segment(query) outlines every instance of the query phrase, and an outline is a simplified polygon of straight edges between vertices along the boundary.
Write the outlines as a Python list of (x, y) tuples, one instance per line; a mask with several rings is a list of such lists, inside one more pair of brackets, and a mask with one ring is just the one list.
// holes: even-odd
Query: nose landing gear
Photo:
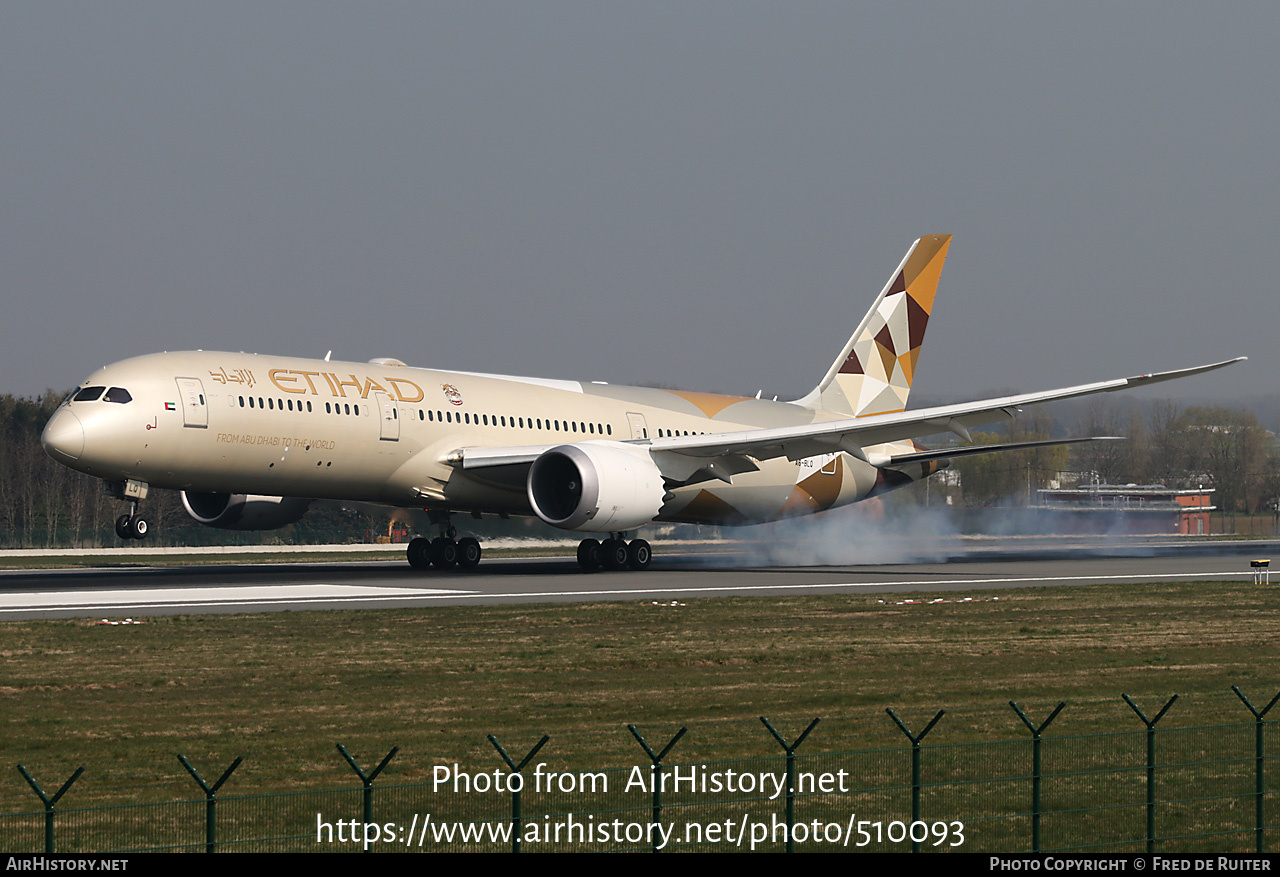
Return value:
[(150, 528), (148, 520), (137, 513), (137, 502), (131, 502), (129, 513), (119, 516), (115, 523), (115, 530), (119, 538), (124, 540), (135, 539), (139, 540), (143, 539), (148, 535)]

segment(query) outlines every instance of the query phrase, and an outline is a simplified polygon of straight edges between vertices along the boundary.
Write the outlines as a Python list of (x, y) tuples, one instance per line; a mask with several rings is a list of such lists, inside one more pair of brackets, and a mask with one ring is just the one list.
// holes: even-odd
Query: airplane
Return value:
[(452, 514), (535, 516), (556, 528), (587, 533), (576, 553), (582, 570), (647, 569), (653, 548), (634, 532), (652, 522), (750, 524), (819, 512), (863, 500), (928, 477), (962, 456), (1110, 437), (1093, 437), (926, 450), (915, 439), (948, 431), (971, 443), (969, 428), (1011, 416), (1026, 405), (1142, 386), (1204, 373), (1246, 358), (1052, 390), (907, 411), (908, 398), (951, 235), (929, 235), (917, 239), (823, 377), (806, 396), (790, 401), (643, 387), (413, 368), (392, 357), (360, 363), (226, 352), (163, 352), (123, 360), (92, 373), (55, 411), (42, 434), (43, 447), (55, 461), (105, 480), (110, 493), (131, 504), (115, 525), (121, 539), (142, 539), (151, 528), (137, 507), (152, 488), (179, 490), (187, 513), (203, 525), (234, 530), (273, 529), (298, 521), (317, 499), (423, 509), (439, 534), (433, 539), (419, 535), (407, 543), (407, 560), (416, 569), (473, 568), (483, 552), (475, 537), (458, 538)]

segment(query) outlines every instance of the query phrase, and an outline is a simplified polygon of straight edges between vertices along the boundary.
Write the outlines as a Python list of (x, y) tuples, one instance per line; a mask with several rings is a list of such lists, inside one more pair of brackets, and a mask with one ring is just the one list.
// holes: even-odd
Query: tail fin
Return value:
[(817, 387), (795, 403), (814, 409), (823, 409), (847, 415), (862, 416), (900, 411), (905, 409), (925, 330), (932, 308), (940, 274), (951, 239), (951, 235), (932, 235), (919, 238), (908, 251), (901, 264)]

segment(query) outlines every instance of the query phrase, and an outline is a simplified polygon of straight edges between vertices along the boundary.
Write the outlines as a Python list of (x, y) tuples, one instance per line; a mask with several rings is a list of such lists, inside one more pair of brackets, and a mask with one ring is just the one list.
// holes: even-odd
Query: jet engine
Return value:
[(527, 494), (534, 512), (546, 523), (562, 529), (598, 532), (619, 532), (636, 528), (651, 521), (657, 514), (667, 495), (661, 474), (646, 450), (615, 442), (584, 442), (579, 444), (563, 445), (544, 452), (531, 465), (527, 482)]
[(301, 519), (308, 509), (312, 500), (292, 497), (193, 492), (181, 491), (182, 501), (188, 513), (201, 524), (221, 529), (240, 530), (263, 530), (279, 528)]

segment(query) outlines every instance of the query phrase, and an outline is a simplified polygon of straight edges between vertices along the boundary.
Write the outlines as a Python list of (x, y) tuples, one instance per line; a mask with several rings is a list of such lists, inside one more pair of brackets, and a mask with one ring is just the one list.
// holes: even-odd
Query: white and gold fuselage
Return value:
[[(92, 373), (53, 416), (44, 437), (51, 454), (70, 467), (112, 481), (139, 481), (155, 487), (189, 491), (275, 495), (532, 516), (521, 466), (469, 470), (457, 464), (460, 450), (489, 448), (542, 449), (585, 442), (616, 443), (652, 449), (665, 439), (809, 425), (835, 416), (791, 403), (662, 389), (417, 369), (383, 359), (366, 364), (248, 354), (192, 351), (153, 354), (121, 361)], [(758, 470), (670, 490), (657, 519), (705, 523), (748, 523), (813, 512), (856, 501), (889, 486), (881, 470), (847, 453), (835, 451), (791, 461), (784, 457), (757, 462)], [(914, 464), (892, 486), (932, 471), (927, 464)], [(876, 449), (883, 453), (914, 448), (907, 442)], [(128, 402), (110, 401), (111, 389), (124, 390)]]

